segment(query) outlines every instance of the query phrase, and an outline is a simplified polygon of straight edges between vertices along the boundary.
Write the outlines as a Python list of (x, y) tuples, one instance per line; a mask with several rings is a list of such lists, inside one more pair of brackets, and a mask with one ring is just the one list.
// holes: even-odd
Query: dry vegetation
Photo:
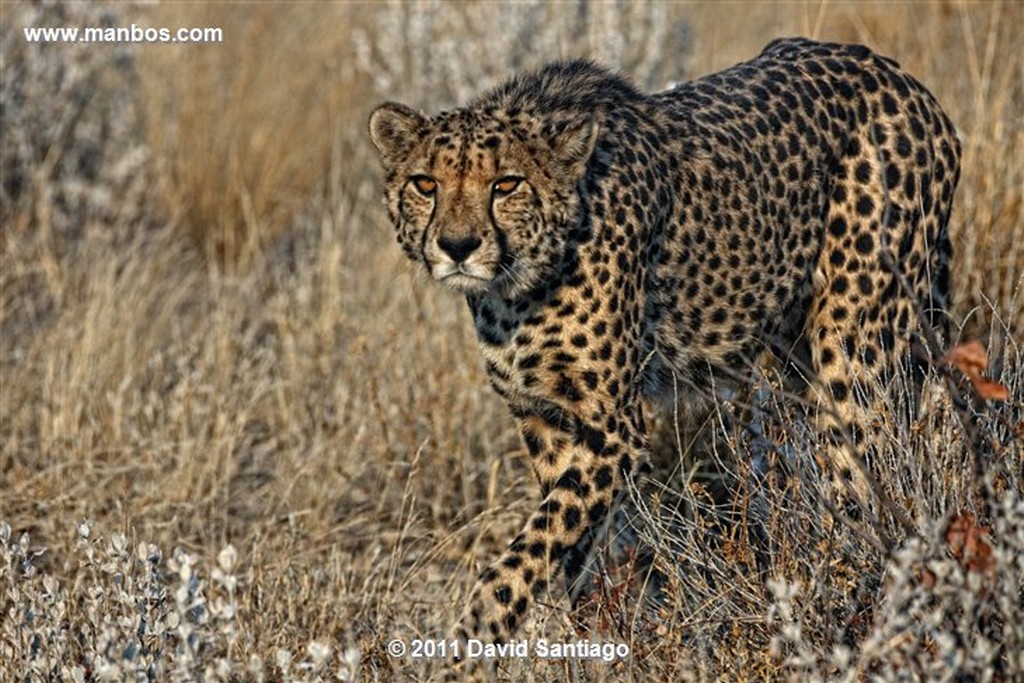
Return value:
[[(642, 497), (640, 532), (665, 583), (658, 603), (635, 601), (614, 577), (601, 581), (593, 609), (598, 638), (630, 643), (634, 655), (615, 667), (522, 661), (508, 663), (514, 680), (922, 679), (1019, 680), (1024, 674), (1024, 414), (1024, 205), (1024, 69), (1019, 58), (1024, 8), (1013, 2), (646, 6), (599, 4), (418, 6), (174, 4), (160, 8), (3, 5), (0, 282), (0, 680), (401, 679), (423, 677), (431, 668), (385, 655), (390, 637), (443, 637), (454, 623), (476, 569), (520, 523), (536, 493), (511, 420), (487, 387), (463, 305), (411, 272), (394, 246), (378, 197), (378, 176), (363, 130), (372, 104), (393, 97), (435, 110), (526, 66), (560, 55), (587, 53), (620, 67), (648, 87), (709, 72), (750, 56), (772, 37), (795, 34), (862, 42), (896, 58), (935, 92), (963, 133), (966, 154), (954, 218), (956, 330), (987, 343), (991, 377), (1010, 389), (1009, 402), (973, 405), (974, 422), (962, 423), (948, 389), (938, 388), (930, 411), (909, 428), (893, 426), (880, 487), (909, 524), (879, 506), (867, 524), (822, 528), (811, 436), (790, 403), (767, 391), (763, 434), (736, 435), (726, 406), (716, 406), (701, 429), (667, 418), (659, 456), (667, 473), (653, 503)], [(224, 44), (111, 46), (27, 45), (20, 30), (27, 25), (125, 25), (222, 26)], [(541, 608), (532, 630), (568, 637), (566, 604)], [(748, 462), (767, 463), (769, 482), (751, 487)]]

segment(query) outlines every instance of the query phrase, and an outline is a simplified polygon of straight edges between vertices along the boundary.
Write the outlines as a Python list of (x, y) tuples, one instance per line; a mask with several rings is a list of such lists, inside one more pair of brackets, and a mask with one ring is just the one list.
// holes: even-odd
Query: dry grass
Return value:
[[(913, 429), (893, 432), (884, 487), (918, 530), (910, 535), (885, 513), (871, 529), (823, 530), (810, 455), (816, 446), (795, 417), (765, 427), (784, 457), (770, 486), (753, 489), (735, 454), (754, 448), (726, 428), (700, 431), (708, 476), (675, 472), (658, 491), (658, 506), (641, 499), (643, 531), (666, 582), (661, 603), (644, 607), (606, 580), (595, 609), (603, 639), (629, 641), (635, 655), (620, 665), (587, 664), (573, 674), (584, 680), (827, 679), (1022, 675), (1024, 522), (1021, 507), (1024, 292), (1024, 159), (1024, 73), (1017, 55), (1024, 12), (1018, 4), (659, 5), (640, 10), (593, 4), (586, 22), (574, 10), (483, 4), (421, 12), (348, 4), (297, 8), (181, 5), (118, 11), (114, 24), (223, 26), (229, 41), (217, 46), (31, 47), (20, 38), (23, 24), (93, 25), (103, 12), (87, 5), (3, 6), (3, 169), (0, 247), (0, 521), (0, 669), (0, 678), (402, 679), (424, 675), (422, 665), (385, 655), (390, 637), (444, 637), (460, 610), (474, 572), (519, 525), (537, 494), (511, 420), (486, 383), (464, 306), (410, 271), (395, 247), (379, 204), (377, 172), (362, 128), (370, 106), (384, 97), (441, 107), (524, 66), (576, 50), (600, 54), (649, 84), (708, 72), (752, 55), (773, 36), (796, 34), (863, 42), (896, 57), (943, 101), (965, 138), (964, 170), (954, 215), (956, 316), (969, 336), (994, 334), (995, 375), (1010, 388), (1014, 401), (977, 419), (996, 445), (988, 452), (992, 572), (952, 553), (947, 525), (955, 513), (980, 510), (969, 468), (972, 447), (945, 396)], [(516, 680), (560, 680), (564, 662), (510, 662)], [(565, 604), (537, 610), (533, 631), (566, 636)], [(670, 420), (661, 459), (672, 468), (684, 461)], [(494, 26), (532, 40), (528, 52), (486, 34)], [(752, 542), (744, 528), (761, 529), (772, 543)]]

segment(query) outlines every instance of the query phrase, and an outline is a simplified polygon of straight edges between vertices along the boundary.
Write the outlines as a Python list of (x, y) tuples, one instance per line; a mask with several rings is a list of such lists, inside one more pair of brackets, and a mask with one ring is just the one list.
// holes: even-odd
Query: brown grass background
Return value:
[[(196, 558), (212, 596), (222, 590), (210, 574), (228, 543), (238, 551), (231, 632), (196, 626), (206, 643), (184, 665), (178, 640), (149, 640), (159, 673), (233, 671), (238, 678), (344, 676), (389, 680), (423, 675), (417, 664), (387, 659), (382, 646), (393, 636), (443, 637), (455, 620), (475, 572), (521, 524), (537, 495), (511, 419), (486, 383), (464, 305), (411, 270), (395, 247), (379, 198), (379, 175), (363, 128), (371, 107), (387, 97), (434, 109), (455, 104), (453, 92), (429, 89), (430, 60), (453, 60), (440, 48), (402, 42), (428, 33), (387, 34), (395, 15), (445, 11), (454, 18), (435, 24), (494, 66), (459, 87), (492, 84), (512, 71), (572, 51), (564, 42), (530, 55), (493, 54), (487, 32), (508, 27), (459, 17), (502, 16), (504, 5), (405, 5), (385, 11), (368, 4), (192, 4), (112, 8), (115, 24), (222, 27), (226, 41), (213, 45), (139, 45), (125, 51), (128, 67), (106, 46), (50, 45), (35, 51), (22, 40), (22, 26), (102, 21), (91, 7), (40, 8), (3, 3), (4, 79), (26, 72), (24, 112), (70, 112), (46, 130), (5, 113), (0, 346), (0, 519), (10, 524), (12, 545), (25, 533), (35, 575), (8, 564), (4, 572), (0, 675), (33, 672), (31, 638), (19, 608), (46, 574), (57, 580), (64, 608), (41, 608), (65, 635), (42, 641), (59, 657), (58, 678), (76, 664), (93, 677), (102, 659), (134, 665), (100, 626), (103, 614), (118, 614), (116, 574), (141, 571), (129, 556), (108, 573), (84, 563), (79, 524), (88, 519), (100, 553), (121, 557), (106, 539), (122, 533), (129, 549), (152, 543), (168, 558), (177, 547)], [(962, 334), (1014, 350), (1024, 327), (1024, 61), (1024, 5), (998, 2), (730, 3), (671, 4), (667, 14), (686, 31), (648, 72), (666, 81), (697, 77), (754, 55), (771, 38), (792, 35), (860, 42), (893, 57), (934, 92), (959, 127), (965, 150), (954, 218), (954, 315)], [(671, 656), (651, 645), (662, 664), (581, 670), (581, 680), (784, 676), (781, 656), (755, 643), (693, 654), (682, 641)], [(77, 110), (65, 85), (31, 87), (58, 64), (80, 65), (89, 98)], [(560, 669), (530, 664), (522, 675), (557, 681)], [(372, 68), (387, 61), (400, 54), (406, 67), (384, 78)], [(99, 170), (83, 173), (80, 151), (93, 142)], [(767, 623), (768, 599), (749, 605), (751, 623)], [(1020, 440), (1004, 444), (1008, 468), (1021, 463)], [(937, 525), (954, 499), (936, 499), (933, 506)], [(610, 28), (640, 42), (639, 27)], [(124, 613), (130, 622), (140, 603), (128, 596)], [(330, 649), (321, 666), (313, 641)], [(686, 640), (670, 625), (660, 638)], [(553, 11), (578, 12), (575, 2)]]

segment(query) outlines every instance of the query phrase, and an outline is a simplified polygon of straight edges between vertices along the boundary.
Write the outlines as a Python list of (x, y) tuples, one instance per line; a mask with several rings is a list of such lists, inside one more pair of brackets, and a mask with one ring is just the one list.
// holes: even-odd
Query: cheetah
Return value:
[(401, 104), (385, 103), (372, 112), (368, 127), (385, 171), (385, 203), (403, 252), (439, 282), (467, 299), (491, 384), (517, 419), (543, 498), (502, 555), (478, 576), (457, 636), (503, 642), (514, 634), (539, 596), (562, 574), (570, 596), (581, 580), (587, 557), (630, 483), (650, 472), (644, 405), (672, 393), (674, 384), (707, 387), (713, 382), (737, 385), (760, 353), (803, 348), (814, 378), (807, 392), (829, 449), (826, 461), (837, 487), (854, 488), (878, 430), (879, 389), (894, 372), (909, 365), (922, 323), (945, 333), (952, 248), (947, 229), (962, 151), (954, 126), (930, 92), (892, 60), (862, 47), (791, 38), (772, 41), (757, 58), (654, 95), (640, 92), (629, 81), (589, 61), (561, 61), (516, 77), (461, 108), (430, 117)]

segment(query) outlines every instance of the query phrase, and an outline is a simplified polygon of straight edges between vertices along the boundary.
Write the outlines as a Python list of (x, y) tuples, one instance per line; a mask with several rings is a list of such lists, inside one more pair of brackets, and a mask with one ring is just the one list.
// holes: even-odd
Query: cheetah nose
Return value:
[(461, 263), (474, 251), (481, 245), (482, 241), (480, 237), (473, 235), (460, 237), (453, 239), (443, 235), (438, 238), (438, 246), (456, 263)]

